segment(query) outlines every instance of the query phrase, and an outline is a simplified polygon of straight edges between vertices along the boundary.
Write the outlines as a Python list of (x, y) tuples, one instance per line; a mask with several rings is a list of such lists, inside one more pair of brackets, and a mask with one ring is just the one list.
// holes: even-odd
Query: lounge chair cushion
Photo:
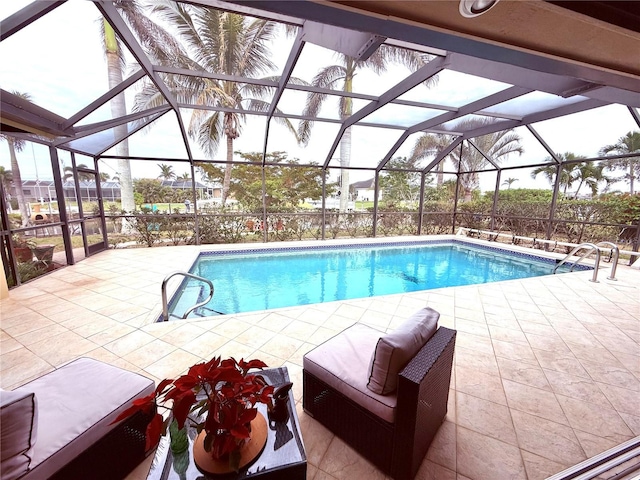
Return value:
[(29, 468), (37, 435), (37, 401), (34, 393), (27, 391), (17, 392), (0, 390), (0, 470), (3, 480), (13, 480), (24, 474)]
[(379, 395), (366, 388), (370, 358), (381, 332), (362, 324), (355, 324), (307, 353), (303, 358), (303, 368), (315, 377), (365, 409), (389, 423), (394, 423), (397, 400), (395, 395)]
[(378, 395), (387, 395), (393, 393), (397, 387), (397, 376), (404, 367), (426, 343), (436, 331), (439, 313), (429, 307), (427, 307), (417, 312), (392, 332), (380, 337), (370, 360), (367, 388)]
[(134, 399), (151, 393), (154, 389), (154, 381), (143, 376), (90, 358), (80, 358), (14, 390), (14, 392), (34, 391), (38, 402), (38, 440), (34, 447), (32, 460), (28, 472), (19, 480), (31, 480), (48, 478), (99, 440), (118, 425), (112, 423), (122, 411), (129, 407)]

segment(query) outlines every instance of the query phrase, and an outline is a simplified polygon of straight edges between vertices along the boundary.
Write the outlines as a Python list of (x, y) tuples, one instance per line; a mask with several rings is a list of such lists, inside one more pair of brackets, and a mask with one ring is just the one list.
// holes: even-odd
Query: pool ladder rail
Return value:
[[(198, 308), (204, 306), (212, 299), (214, 292), (214, 287), (212, 282), (208, 279), (187, 272), (177, 271), (167, 275), (163, 281), (161, 286), (162, 302), (162, 321), (168, 321), (170, 316), (171, 315), (181, 319), (186, 319), (189, 314)], [(191, 278), (206, 283), (209, 287), (209, 296), (203, 301), (198, 303), (186, 310), (182, 317), (178, 317), (177, 315), (169, 314), (166, 288), (168, 281), (176, 275), (179, 275)]]
[(613, 242), (603, 241), (597, 244), (589, 243), (583, 243), (577, 246), (556, 265), (553, 270), (553, 274), (557, 273), (558, 268), (565, 263), (578, 252), (586, 249), (572, 265), (569, 271), (573, 271), (573, 268), (577, 265), (592, 252), (595, 252), (596, 256), (593, 276), (591, 280), (593, 283), (597, 282), (598, 271), (601, 257), (599, 246), (603, 246), (606, 245), (611, 247), (612, 257), (612, 262), (613, 264), (610, 275), (607, 279), (612, 280), (616, 280), (615, 276), (619, 257), (619, 248)]

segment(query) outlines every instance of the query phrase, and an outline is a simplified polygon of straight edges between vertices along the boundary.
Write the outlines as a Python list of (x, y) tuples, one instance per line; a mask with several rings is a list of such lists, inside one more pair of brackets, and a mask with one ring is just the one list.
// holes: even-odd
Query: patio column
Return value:
[(493, 202), (491, 216), (490, 230), (494, 232), (495, 224), (495, 215), (496, 213), (499, 194), (499, 189), (501, 178), (501, 168), (497, 172), (496, 186), (495, 186)]

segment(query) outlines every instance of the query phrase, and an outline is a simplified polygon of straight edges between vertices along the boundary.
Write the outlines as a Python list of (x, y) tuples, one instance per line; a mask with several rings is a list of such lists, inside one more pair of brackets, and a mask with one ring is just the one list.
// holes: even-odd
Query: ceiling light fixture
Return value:
[(467, 18), (472, 18), (476, 17), (485, 13), (498, 3), (499, 0), (460, 0), (460, 4), (459, 9), (461, 15)]

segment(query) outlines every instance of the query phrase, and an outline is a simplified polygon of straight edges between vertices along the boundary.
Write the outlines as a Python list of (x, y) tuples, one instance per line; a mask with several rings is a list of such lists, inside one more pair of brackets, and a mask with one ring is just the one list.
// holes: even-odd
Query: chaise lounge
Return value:
[(386, 334), (362, 324), (355, 324), (306, 354), (303, 359), (303, 406), (304, 410), (392, 478), (402, 480), (414, 478), (431, 443), (446, 415), (455, 343), (456, 331), (443, 327), (437, 327), (439, 313), (428, 307), (419, 311), (394, 331)]
[(72, 480), (76, 479), (111, 480), (124, 478), (148, 453), (145, 443), (145, 431), (152, 416), (139, 413), (116, 424), (112, 423), (122, 411), (129, 407), (134, 399), (151, 394), (155, 387), (154, 382), (146, 377), (88, 358), (80, 358), (12, 391), (0, 391), (1, 422), (0, 443), (0, 470), (3, 480)]

